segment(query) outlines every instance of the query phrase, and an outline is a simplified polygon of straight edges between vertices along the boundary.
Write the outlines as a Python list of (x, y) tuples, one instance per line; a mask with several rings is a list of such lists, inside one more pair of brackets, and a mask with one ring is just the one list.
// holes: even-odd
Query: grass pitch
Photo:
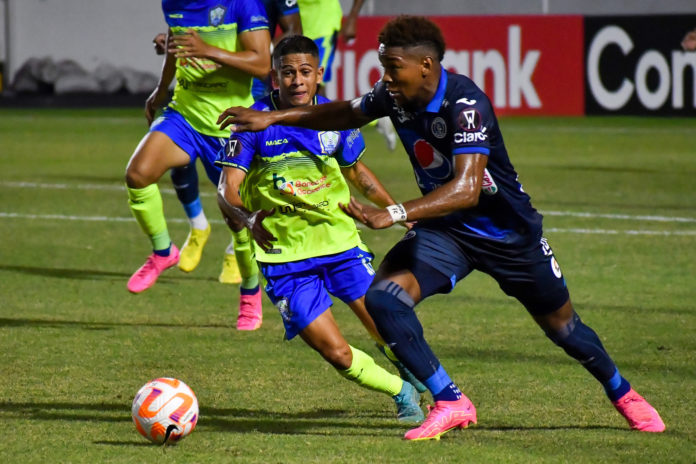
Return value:
[[(300, 340), (282, 342), (282, 325), (274, 307), (264, 298), (265, 320), (259, 332), (239, 333), (234, 328), (239, 289), (217, 283), (223, 250), (229, 238), (215, 205), (213, 185), (201, 178), (204, 205), (214, 230), (199, 268), (187, 275), (177, 269), (167, 270), (153, 288), (138, 296), (126, 292), (126, 281), (149, 253), (148, 243), (129, 213), (122, 178), (128, 158), (146, 129), (140, 110), (0, 110), (0, 157), (4, 171), (0, 185), (0, 421), (0, 459), (6, 462), (342, 463), (559, 462), (696, 463), (696, 283), (696, 152), (695, 119), (609, 118), (502, 119), (501, 124), (511, 158), (535, 206), (545, 214), (546, 235), (560, 262), (578, 312), (597, 331), (625, 377), (659, 410), (668, 428), (665, 434), (632, 433), (604, 396), (596, 380), (543, 336), (518, 303), (504, 295), (487, 275), (473, 274), (448, 295), (434, 297), (417, 307), (428, 338), (447, 370), (478, 408), (478, 426), (445, 434), (440, 442), (408, 443), (400, 439), (407, 428), (395, 422), (392, 400), (347, 383)], [(178, 445), (164, 449), (149, 444), (137, 434), (129, 416), (132, 397), (142, 384), (157, 376), (175, 376), (190, 384), (199, 398), (201, 417), (195, 432)], [(418, 195), (403, 149), (391, 154), (378, 134), (368, 127), (366, 163), (378, 173), (398, 201)], [(333, 310), (346, 338), (388, 367), (348, 308), (338, 302)], [(180, 246), (188, 228), (168, 178), (160, 180), (172, 238)], [(363, 231), (378, 260), (401, 235), (400, 230)]]

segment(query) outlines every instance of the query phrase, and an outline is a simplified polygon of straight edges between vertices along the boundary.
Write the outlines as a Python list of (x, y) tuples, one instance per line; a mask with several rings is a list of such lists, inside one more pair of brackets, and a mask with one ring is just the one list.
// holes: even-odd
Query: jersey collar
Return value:
[(438, 113), (443, 101), (447, 83), (447, 71), (441, 66), (441, 73), (438, 85), (438, 87), (434, 96), (427, 106), (425, 111), (432, 113)]

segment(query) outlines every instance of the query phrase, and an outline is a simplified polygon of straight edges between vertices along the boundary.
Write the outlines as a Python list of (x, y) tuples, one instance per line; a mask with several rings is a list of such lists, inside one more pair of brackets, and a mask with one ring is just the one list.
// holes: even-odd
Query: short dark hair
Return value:
[(401, 15), (388, 22), (382, 29), (379, 34), (378, 39), (380, 43), (387, 47), (400, 47), (407, 48), (419, 46), (427, 46), (437, 53), (438, 61), (442, 61), (444, 57), (445, 47), (445, 42), (440, 29), (437, 25), (428, 19), (420, 16)]
[(291, 35), (284, 38), (274, 47), (272, 59), (274, 67), (277, 67), (281, 57), (291, 54), (308, 54), (317, 58), (319, 57), (319, 51), (317, 46), (314, 41), (307, 37), (302, 35)]

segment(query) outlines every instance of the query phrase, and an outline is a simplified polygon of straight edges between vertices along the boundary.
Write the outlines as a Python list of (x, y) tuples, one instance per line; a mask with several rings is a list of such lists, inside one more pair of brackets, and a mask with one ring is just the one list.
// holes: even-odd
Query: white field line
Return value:
[[(545, 216), (557, 216), (589, 218), (597, 218), (621, 220), (664, 222), (691, 223), (696, 223), (696, 218), (667, 216), (645, 215), (632, 215), (612, 213), (599, 213), (564, 211), (539, 211)], [(0, 187), (15, 188), (59, 189), (97, 190), (110, 191), (124, 191), (125, 187), (121, 185), (87, 184), (40, 183), (34, 182), (22, 182), (0, 181)], [(172, 188), (160, 188), (160, 191), (165, 194), (174, 195), (176, 191)], [(213, 197), (215, 193), (200, 191), (200, 197)]]
[[(559, 233), (584, 234), (617, 235), (642, 236), (696, 236), (696, 230), (676, 231), (644, 230), (622, 230), (600, 229), (572, 228), (545, 228), (544, 232)], [(134, 217), (85, 216), (66, 215), (54, 214), (26, 214), (18, 213), (0, 212), (0, 219), (54, 220), (76, 221), (91, 222), (135, 222)], [(167, 218), (168, 223), (185, 223), (189, 220), (181, 218)], [(209, 222), (216, 224), (223, 224), (224, 222), (218, 219), (209, 219)], [(358, 228), (365, 228), (363, 224), (357, 223)]]

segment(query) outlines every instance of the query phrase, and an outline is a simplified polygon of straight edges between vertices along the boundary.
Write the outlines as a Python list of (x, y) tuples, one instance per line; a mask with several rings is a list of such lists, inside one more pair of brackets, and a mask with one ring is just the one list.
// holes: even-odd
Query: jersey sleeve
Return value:
[(380, 118), (389, 114), (388, 111), (392, 104), (385, 85), (379, 80), (372, 89), (367, 94), (363, 95), (360, 105), (361, 110), (365, 115), (375, 119)]
[(478, 95), (459, 98), (456, 102), (452, 113), (455, 120), (451, 123), (456, 129), (453, 137), (452, 150), (452, 154), (479, 153), (490, 155), (490, 131), (495, 123), (495, 117), (489, 100), (481, 92)]
[(356, 163), (361, 158), (365, 151), (366, 147), (364, 139), (359, 129), (355, 129), (351, 130), (341, 131), (341, 138), (343, 142), (337, 151), (334, 156), (341, 167), (349, 167)]
[(237, 0), (234, 3), (234, 8), (236, 15), (236, 21), (238, 25), (238, 33), (249, 31), (260, 30), (269, 28), (269, 21), (263, 4), (258, 0)]
[(256, 151), (256, 140), (259, 133), (247, 132), (243, 133), (233, 134), (223, 148), (218, 152), (215, 164), (219, 166), (224, 166), (237, 168), (247, 173)]

